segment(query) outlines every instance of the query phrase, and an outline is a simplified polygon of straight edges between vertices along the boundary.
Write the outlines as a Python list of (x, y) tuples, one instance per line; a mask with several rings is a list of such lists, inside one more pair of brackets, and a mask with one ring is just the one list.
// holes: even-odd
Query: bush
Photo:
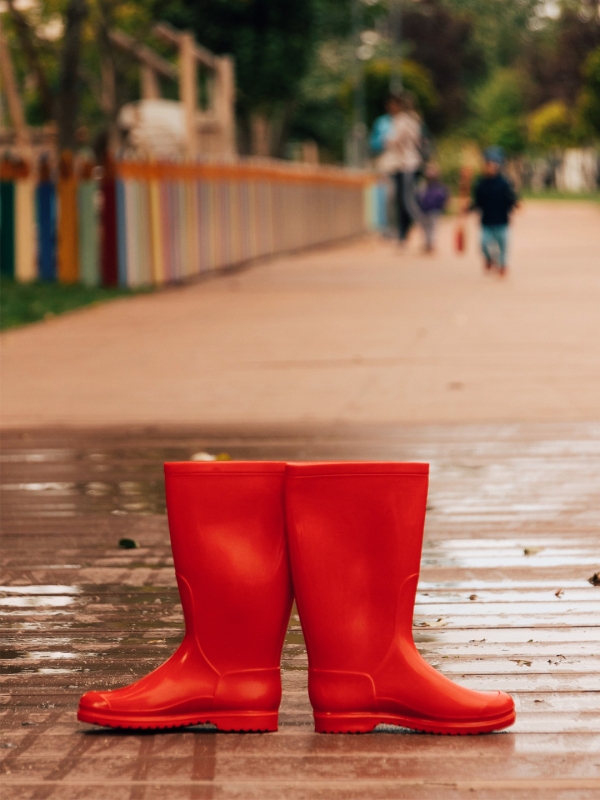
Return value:
[(574, 143), (574, 121), (572, 112), (562, 101), (556, 100), (545, 104), (531, 114), (528, 120), (529, 137), (532, 144), (542, 149), (562, 148), (567, 147)]

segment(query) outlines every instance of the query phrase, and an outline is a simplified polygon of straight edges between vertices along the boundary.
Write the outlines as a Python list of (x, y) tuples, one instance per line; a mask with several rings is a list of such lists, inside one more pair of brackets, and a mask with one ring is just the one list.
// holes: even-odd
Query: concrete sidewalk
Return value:
[(527, 202), (515, 218), (510, 278), (504, 281), (481, 274), (474, 222), (468, 236), (468, 253), (461, 257), (452, 252), (452, 221), (443, 223), (438, 256), (421, 256), (416, 235), (405, 253), (399, 253), (391, 243), (372, 239), (341, 247), (281, 258), (230, 276), (96, 307), (3, 334), (2, 426), (6, 427), (168, 423), (207, 424), (375, 422), (453, 422), (599, 419), (600, 411), (600, 205), (573, 202)]

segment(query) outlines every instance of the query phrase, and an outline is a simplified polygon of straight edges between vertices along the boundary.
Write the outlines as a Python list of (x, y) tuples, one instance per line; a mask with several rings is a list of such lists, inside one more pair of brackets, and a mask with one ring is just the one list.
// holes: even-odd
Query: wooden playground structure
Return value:
[[(111, 142), (101, 164), (96, 166), (91, 149), (57, 152), (55, 132), (28, 127), (7, 44), (1, 39), (2, 86), (13, 127), (0, 131), (0, 191), (3, 211), (0, 220), (1, 275), (18, 281), (45, 280), (82, 284), (135, 286), (180, 281), (208, 271), (230, 267), (258, 257), (280, 253), (363, 233), (371, 227), (372, 205), (370, 197), (371, 176), (333, 167), (260, 158), (242, 159), (237, 154), (235, 140), (235, 92), (233, 59), (215, 55), (195, 41), (193, 35), (161, 23), (154, 27), (153, 34), (178, 49), (176, 64), (119, 30), (110, 34), (112, 44), (129, 54), (139, 64), (141, 100), (129, 106), (158, 105), (158, 112), (176, 109), (181, 125), (180, 148), (165, 157), (148, 146), (135, 148), (135, 142)], [(161, 98), (161, 82), (164, 78), (178, 82), (179, 102)], [(104, 97), (115, 97), (114, 73), (103, 68)], [(202, 70), (204, 103), (199, 103), (199, 72)], [(106, 107), (107, 116), (115, 120), (117, 110)]]
[[(159, 23), (152, 28), (155, 35), (177, 48), (178, 58), (176, 66), (145, 45), (141, 45), (122, 31), (111, 31), (110, 38), (113, 44), (131, 55), (139, 62), (141, 102), (152, 102), (161, 99), (159, 76), (177, 81), (179, 92), (179, 102), (183, 109), (184, 157), (192, 161), (199, 156), (230, 157), (236, 156), (235, 117), (235, 73), (233, 59), (229, 56), (218, 56), (197, 43), (190, 32), (177, 30), (165, 23)], [(200, 108), (198, 93), (198, 67), (203, 67), (208, 73), (208, 102), (206, 108)]]
[[(177, 48), (177, 59), (174, 63), (162, 57), (159, 53), (120, 30), (112, 30), (109, 37), (114, 46), (126, 52), (140, 65), (140, 103), (161, 100), (160, 77), (176, 82), (183, 119), (183, 134), (184, 146), (180, 156), (191, 161), (200, 157), (233, 158), (236, 154), (235, 107), (235, 72), (233, 59), (229, 56), (218, 56), (197, 43), (190, 32), (176, 30), (164, 22), (153, 27), (154, 35)], [(0, 126), (0, 145), (16, 150), (22, 156), (32, 157), (32, 148), (38, 155), (40, 150), (51, 156), (55, 145), (55, 133), (52, 125), (37, 129), (27, 125), (22, 97), (17, 82), (7, 40), (0, 27), (0, 85), (11, 124)], [(114, 105), (116, 94), (114, 73), (104, 67), (102, 77), (104, 93), (109, 99), (104, 105)], [(199, 67), (205, 72), (207, 88), (205, 108), (199, 103), (198, 80)], [(115, 107), (108, 109), (116, 114)]]

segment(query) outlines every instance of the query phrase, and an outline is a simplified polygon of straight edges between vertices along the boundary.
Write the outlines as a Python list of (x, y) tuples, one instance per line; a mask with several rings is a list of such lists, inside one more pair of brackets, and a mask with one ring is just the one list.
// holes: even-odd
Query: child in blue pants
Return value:
[(471, 210), (479, 210), (481, 214), (481, 245), (485, 261), (484, 265), (487, 272), (495, 268), (501, 276), (506, 275), (507, 261), (508, 228), (511, 212), (519, 202), (511, 184), (502, 174), (503, 154), (499, 147), (489, 147), (484, 154), (485, 164), (484, 173), (475, 185)]

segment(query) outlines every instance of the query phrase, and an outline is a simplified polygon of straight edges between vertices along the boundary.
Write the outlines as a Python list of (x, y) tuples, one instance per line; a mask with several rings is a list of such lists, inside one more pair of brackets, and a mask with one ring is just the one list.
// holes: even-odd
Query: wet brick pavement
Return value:
[[(600, 798), (600, 589), (587, 581), (600, 567), (600, 424), (522, 424), (308, 427), (217, 429), (148, 428), (83, 431), (12, 431), (4, 434), (1, 494), (3, 531), (1, 588), (0, 779), (3, 800), (149, 800), (270, 798), (437, 798)], [(431, 663), (455, 680), (477, 689), (506, 689), (516, 697), (519, 721), (509, 732), (477, 737), (439, 737), (386, 728), (369, 735), (328, 736), (314, 734), (306, 691), (306, 656), (298, 618), (293, 615), (283, 655), (284, 691), (279, 734), (220, 734), (201, 728), (158, 734), (121, 733), (79, 724), (74, 717), (78, 698), (86, 689), (124, 685), (149, 671), (175, 650), (183, 627), (171, 559), (163, 496), (162, 461), (187, 459), (202, 451), (228, 453), (232, 458), (421, 460), (432, 463), (426, 542), (414, 626), (419, 648)], [(140, 547), (125, 551), (117, 546), (122, 537), (134, 538)]]

